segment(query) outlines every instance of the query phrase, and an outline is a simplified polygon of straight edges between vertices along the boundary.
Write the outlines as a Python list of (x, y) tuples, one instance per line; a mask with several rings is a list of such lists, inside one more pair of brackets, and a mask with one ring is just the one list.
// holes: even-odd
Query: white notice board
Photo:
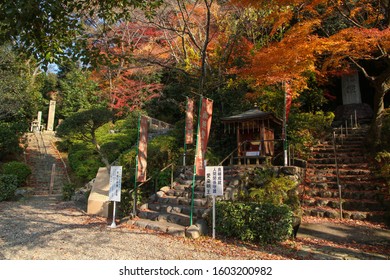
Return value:
[(122, 166), (111, 166), (110, 175), (110, 182), (109, 197), (109, 201), (113, 201), (120, 202), (121, 198), (121, 191), (122, 171)]
[(223, 178), (224, 170), (223, 166), (206, 166), (205, 177), (205, 195), (208, 196), (222, 196), (223, 194)]

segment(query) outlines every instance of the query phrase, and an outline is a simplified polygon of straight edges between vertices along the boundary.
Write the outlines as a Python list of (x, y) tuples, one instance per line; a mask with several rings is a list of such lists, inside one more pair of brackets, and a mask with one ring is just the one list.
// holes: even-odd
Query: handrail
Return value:
[(339, 192), (339, 197), (340, 215), (340, 219), (344, 218), (343, 217), (342, 199), (342, 194), (340, 182), (339, 168), (338, 164), (336, 146), (336, 134), (334, 130), (333, 133), (333, 145), (334, 155), (336, 170), (336, 179)]
[[(173, 162), (172, 164), (171, 162), (170, 164), (166, 166), (160, 170), (159, 171), (158, 173), (160, 173), (168, 169), (169, 167), (173, 167)], [(152, 178), (153, 180), (153, 176), (152, 176), (148, 178), (143, 182), (142, 182), (137, 186), (139, 187), (145, 184), (151, 180)], [(173, 172), (173, 168), (172, 168), (172, 170)], [(171, 183), (172, 185), (172, 182)]]
[[(238, 150), (239, 147), (237, 147), (227, 156), (219, 163), (218, 162), (218, 166), (220, 166)], [(251, 141), (247, 140), (246, 140), (239, 145), (241, 146)]]

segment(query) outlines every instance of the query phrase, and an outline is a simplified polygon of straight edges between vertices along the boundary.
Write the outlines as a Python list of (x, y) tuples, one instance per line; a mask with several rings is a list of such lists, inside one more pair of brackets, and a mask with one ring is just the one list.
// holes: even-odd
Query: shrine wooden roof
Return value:
[(260, 110), (257, 108), (255, 108), (236, 115), (231, 116), (227, 117), (221, 118), (222, 123), (238, 123), (253, 120), (270, 120), (279, 125), (283, 123), (281, 119), (277, 118), (273, 113), (269, 112), (264, 112)]

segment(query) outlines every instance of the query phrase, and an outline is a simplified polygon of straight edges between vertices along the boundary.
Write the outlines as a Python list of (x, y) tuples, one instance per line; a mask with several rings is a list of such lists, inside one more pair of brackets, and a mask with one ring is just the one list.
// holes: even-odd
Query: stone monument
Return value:
[(335, 121), (338, 121), (337, 125), (345, 125), (349, 127), (356, 126), (358, 121), (360, 124), (365, 123), (369, 123), (373, 115), (371, 107), (367, 104), (362, 103), (358, 71), (342, 76), (342, 97), (343, 105), (338, 107), (335, 112)]
[(47, 130), (50, 131), (54, 131), (54, 125), (55, 113), (56, 101), (52, 100), (51, 99), (49, 106), (48, 120), (47, 125)]
[(110, 178), (109, 173), (106, 167), (101, 167), (98, 171), (95, 179), (93, 183), (91, 183), (92, 187), (88, 200), (87, 213), (92, 215), (96, 215), (104, 217), (110, 217), (108, 216), (113, 213), (110, 210), (109, 191), (110, 187), (109, 184)]
[(362, 104), (361, 95), (359, 81), (359, 77), (358, 72), (354, 72), (354, 73), (342, 76), (342, 95), (343, 103), (344, 105), (353, 104)]
[(38, 111), (37, 119), (38, 125), (38, 129), (41, 130), (42, 124), (42, 111)]

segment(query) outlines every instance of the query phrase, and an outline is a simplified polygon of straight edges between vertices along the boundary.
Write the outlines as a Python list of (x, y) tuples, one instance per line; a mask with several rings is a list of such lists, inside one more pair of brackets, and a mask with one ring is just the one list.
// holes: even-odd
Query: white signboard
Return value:
[(223, 166), (206, 166), (205, 177), (205, 195), (208, 196), (222, 196), (223, 194), (223, 175), (224, 173)]
[(111, 166), (110, 175), (110, 182), (109, 197), (109, 201), (113, 201), (120, 202), (121, 198), (121, 191), (122, 171), (122, 166)]

